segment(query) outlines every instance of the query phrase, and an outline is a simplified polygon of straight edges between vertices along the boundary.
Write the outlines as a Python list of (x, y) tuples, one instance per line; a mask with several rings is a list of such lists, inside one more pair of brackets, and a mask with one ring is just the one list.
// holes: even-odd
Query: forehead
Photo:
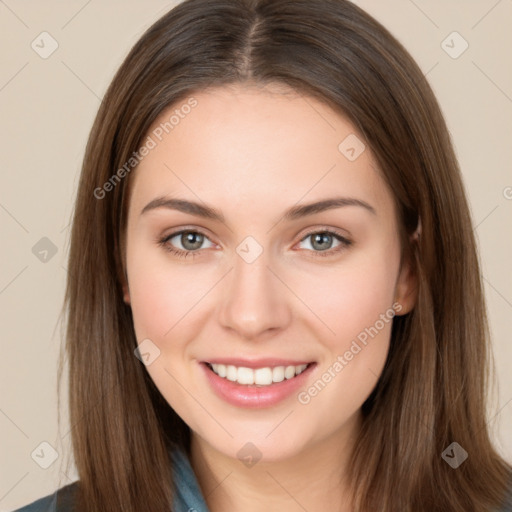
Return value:
[(385, 212), (391, 209), (392, 196), (381, 176), (370, 149), (366, 146), (361, 135), (349, 120), (320, 101), (280, 85), (262, 87), (237, 85), (210, 89), (196, 93), (171, 106), (163, 112), (147, 133), (155, 145), (134, 171), (131, 202), (140, 210), (149, 201), (158, 196), (168, 195), (207, 200), (221, 208), (228, 204), (246, 207), (274, 208), (281, 203), (294, 204), (302, 199), (307, 202), (335, 195), (359, 196)]

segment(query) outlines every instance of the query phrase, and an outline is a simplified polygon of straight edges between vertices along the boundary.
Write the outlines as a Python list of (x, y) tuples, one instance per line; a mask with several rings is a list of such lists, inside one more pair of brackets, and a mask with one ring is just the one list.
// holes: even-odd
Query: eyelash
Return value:
[[(301, 242), (314, 235), (319, 234), (327, 234), (332, 236), (342, 244), (334, 249), (330, 249), (323, 251), (308, 250), (309, 252), (313, 252), (320, 257), (328, 257), (336, 254), (351, 246), (353, 242), (334, 230), (327, 229), (317, 230), (307, 233), (300, 241)], [(185, 229), (167, 235), (163, 238), (158, 240), (158, 244), (164, 248), (167, 251), (180, 258), (185, 258), (192, 254), (192, 258), (196, 257), (201, 250), (190, 251), (192, 250), (185, 251), (175, 248), (167, 242), (173, 238), (184, 233), (200, 234), (209, 240), (208, 236), (204, 233), (200, 231), (191, 229)]]

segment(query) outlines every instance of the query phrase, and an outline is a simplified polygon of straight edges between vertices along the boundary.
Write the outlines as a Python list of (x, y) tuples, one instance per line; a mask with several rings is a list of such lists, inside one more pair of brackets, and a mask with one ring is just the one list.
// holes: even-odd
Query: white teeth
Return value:
[(285, 369), (284, 375), (286, 379), (290, 379), (294, 377), (295, 375), (295, 366), (287, 366)]
[(270, 385), (273, 380), (273, 373), (272, 369), (267, 367), (268, 368), (261, 368), (257, 369), (253, 372), (254, 374), (254, 383), (258, 385)]
[(251, 369), (243, 367), (239, 367), (237, 371), (237, 377), (238, 375), (237, 381), (238, 383), (243, 384), (250, 385), (254, 384), (254, 374), (255, 372)]
[(226, 366), (226, 378), (231, 381), (236, 381), (238, 377), (237, 374), (237, 369), (235, 366), (231, 366), (230, 365)]
[(211, 364), (213, 371), (221, 377), (231, 381), (246, 385), (251, 385), (255, 384), (261, 386), (267, 386), (273, 383), (281, 382), (286, 379), (290, 379), (300, 374), (307, 368), (307, 364), (292, 366), (267, 367), (255, 369), (244, 367), (238, 367), (231, 365), (215, 364)]
[(285, 378), (285, 370), (283, 366), (279, 366), (281, 367), (277, 367), (273, 368), (272, 373), (272, 378), (273, 382), (277, 383), (283, 381)]

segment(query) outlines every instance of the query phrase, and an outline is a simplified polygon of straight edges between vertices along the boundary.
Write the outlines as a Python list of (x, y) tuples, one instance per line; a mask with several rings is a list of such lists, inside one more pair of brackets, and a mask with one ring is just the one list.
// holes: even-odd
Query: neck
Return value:
[(361, 422), (360, 412), (355, 415), (338, 431), (326, 438), (306, 446), (291, 457), (283, 460), (269, 461), (261, 460), (251, 467), (246, 467), (240, 460), (224, 455), (193, 433), (191, 443), (191, 462), (210, 512), (240, 511), (249, 512), (272, 511), (303, 512), (307, 510), (329, 510), (335, 512), (351, 512), (350, 487), (347, 478), (349, 460)]

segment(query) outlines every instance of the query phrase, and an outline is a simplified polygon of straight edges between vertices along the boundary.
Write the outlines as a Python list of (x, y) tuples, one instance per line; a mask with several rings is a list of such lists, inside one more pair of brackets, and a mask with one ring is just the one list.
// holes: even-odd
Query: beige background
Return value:
[[(7, 511), (54, 491), (58, 487), (76, 479), (74, 468), (63, 465), (69, 452), (69, 427), (66, 402), (62, 406), (60, 432), (57, 423), (56, 365), (61, 336), (58, 320), (65, 285), (69, 219), (86, 139), (101, 98), (119, 63), (144, 30), (175, 3), (166, 1), (88, 0), (72, 1), (0, 0), (1, 65), (0, 70), (0, 139), (2, 143), (0, 183), (0, 222), (2, 237), (0, 277), (1, 345), (0, 447), (0, 511)], [(412, 53), (432, 84), (446, 117), (463, 170), (481, 254), (500, 391), (488, 413), (498, 447), (512, 462), (512, 346), (510, 339), (512, 308), (512, 229), (512, 69), (510, 64), (512, 0), (360, 0), (355, 2), (380, 20)], [(58, 49), (45, 60), (30, 45), (45, 30), (58, 42)], [(470, 46), (456, 60), (447, 54), (461, 51), (464, 41), (451, 35), (442, 46), (443, 39), (456, 30)], [(51, 462), (51, 451), (42, 441), (52, 444), (60, 456), (47, 470), (39, 466)], [(56, 255), (41, 253), (48, 241), (38, 242), (46, 236), (57, 249)]]

